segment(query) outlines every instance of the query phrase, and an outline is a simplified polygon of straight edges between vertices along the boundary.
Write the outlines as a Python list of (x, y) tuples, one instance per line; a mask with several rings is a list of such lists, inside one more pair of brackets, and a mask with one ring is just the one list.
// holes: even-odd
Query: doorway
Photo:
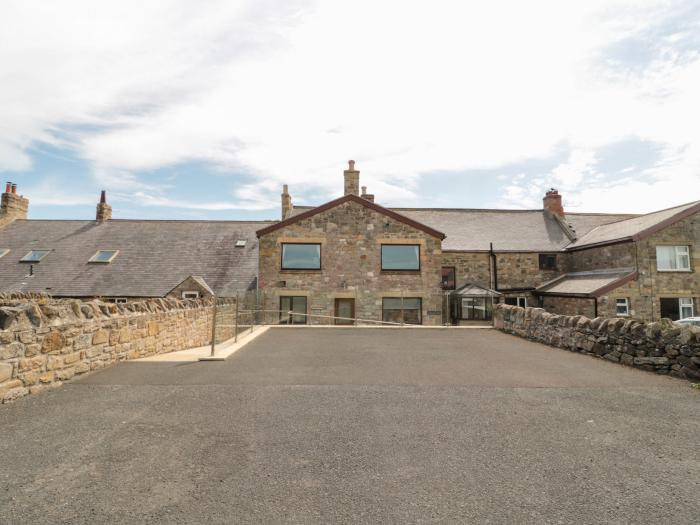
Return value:
[(335, 319), (334, 321), (336, 325), (353, 325), (354, 321), (355, 313), (355, 300), (352, 298), (335, 298), (335, 317), (347, 318), (345, 319)]

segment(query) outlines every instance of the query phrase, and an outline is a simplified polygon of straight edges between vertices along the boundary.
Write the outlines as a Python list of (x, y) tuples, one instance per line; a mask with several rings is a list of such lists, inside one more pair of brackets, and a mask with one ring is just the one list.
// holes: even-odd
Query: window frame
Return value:
[[(616, 309), (615, 314), (618, 317), (630, 317), (630, 299), (626, 297), (624, 298), (615, 298), (615, 305)], [(624, 301), (624, 306), (625, 310), (623, 314), (619, 311), (620, 301)]]
[[(516, 296), (512, 297), (508, 297), (504, 298), (504, 304), (525, 308), (527, 308), (527, 297), (521, 296)], [(512, 301), (515, 300), (515, 304), (512, 304), (507, 301)], [(520, 303), (522, 302), (523, 304)]]
[[(189, 290), (187, 291), (182, 291), (181, 294), (181, 298), (184, 299), (199, 299), (201, 296), (199, 291), (193, 290)], [(186, 296), (191, 295), (194, 294), (194, 296), (190, 297)]]
[(110, 303), (111, 302), (115, 304), (126, 304), (128, 301), (128, 299), (124, 297), (114, 297), (110, 299)]
[[(441, 266), (441, 286), (443, 290), (456, 290), (456, 266)], [(445, 286), (444, 275), (442, 272), (447, 269), (452, 271), (452, 282), (453, 282), (452, 286)]]
[[(44, 260), (51, 252), (51, 250), (41, 249), (31, 249), (27, 254), (21, 258), (19, 262), (24, 263), (37, 264)], [(29, 255), (35, 252), (46, 252), (38, 259), (28, 259)]]
[[(382, 306), (381, 310), (382, 316), (382, 322), (391, 322), (389, 321), (385, 321), (385, 310), (394, 311), (398, 309), (394, 308), (388, 309), (385, 306), (386, 300), (400, 300), (398, 301), (414, 300), (418, 300), (418, 308), (399, 308), (398, 311), (402, 313), (400, 323), (405, 325), (407, 324), (415, 326), (423, 325), (422, 297), (401, 297), (389, 296), (387, 297), (382, 297)], [(418, 310), (418, 323), (406, 322), (405, 315), (406, 310), (414, 311)]]
[(7, 255), (11, 252), (11, 249), (0, 249), (0, 258), (1, 258)]
[[(691, 254), (690, 245), (658, 245), (655, 247), (656, 257), (656, 268), (657, 272), (662, 272), (666, 273), (671, 272), (692, 272), (691, 261)], [(674, 252), (674, 256), (676, 268), (660, 268), (659, 263), (659, 249), (663, 248), (672, 248)], [(688, 264), (686, 267), (681, 267), (679, 263), (681, 256), (685, 256)], [(685, 253), (679, 253), (679, 248), (685, 249)]]
[[(690, 317), (694, 317), (695, 309), (694, 298), (690, 297), (682, 297), (678, 298), (679, 306), (679, 320), (685, 319)], [(684, 316), (683, 311), (684, 308), (690, 308), (690, 315)], [(682, 301), (688, 301), (689, 303), (684, 305)]]
[[(558, 264), (557, 255), (552, 253), (539, 253), (538, 256), (538, 266), (539, 270), (546, 271), (558, 271)], [(543, 265), (543, 261), (547, 261), (549, 260), (553, 260), (553, 267), (546, 264)]]
[[(119, 253), (119, 250), (107, 249), (99, 249), (88, 261), (89, 263), (100, 264), (108, 264), (112, 262), (116, 257)], [(107, 260), (97, 260), (98, 255), (103, 252), (113, 252), (112, 256)]]
[[(282, 242), (280, 250), (280, 271), (321, 271), (323, 267), (323, 256), (322, 243), (318, 242)], [(319, 250), (319, 263), (318, 267), (290, 268), (285, 268), (284, 263), (284, 253), (286, 245), (295, 245), (318, 246)]]
[[(406, 272), (421, 273), (421, 245), (418, 243), (382, 243), (380, 246), (380, 272)], [(418, 247), (418, 258), (417, 256), (418, 267), (414, 269), (384, 269), (384, 247), (399, 247), (401, 246), (406, 247)]]
[(234, 245), (235, 248), (245, 248), (247, 244), (247, 239), (237, 239)]

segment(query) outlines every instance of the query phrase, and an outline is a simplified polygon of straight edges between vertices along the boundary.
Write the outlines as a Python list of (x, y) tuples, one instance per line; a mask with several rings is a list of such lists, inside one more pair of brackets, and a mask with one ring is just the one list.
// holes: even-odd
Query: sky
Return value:
[(106, 190), (116, 218), (189, 219), (278, 219), (282, 184), (288, 184), (295, 205), (319, 204), (342, 195), (342, 172), (354, 158), (361, 182), (385, 206), (472, 208), (541, 208), (543, 193), (552, 186), (560, 190), (567, 211), (606, 212), (648, 212), (700, 199), (700, 3), (696, 0), (454, 0), (428, 1), (336, 0), (79, 1), (5, 0), (0, 4), (0, 174), (30, 200), (30, 218), (93, 218), (100, 190)]

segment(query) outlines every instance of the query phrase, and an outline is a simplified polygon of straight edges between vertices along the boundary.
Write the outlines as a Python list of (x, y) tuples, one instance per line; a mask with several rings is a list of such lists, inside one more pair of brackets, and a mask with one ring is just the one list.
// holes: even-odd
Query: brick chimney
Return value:
[(283, 191), (281, 195), (281, 219), (284, 220), (290, 217), (292, 212), (293, 207), (292, 202), (291, 196), (288, 191), (288, 185), (284, 183), (283, 187)]
[(112, 219), (112, 207), (107, 203), (106, 198), (106, 190), (101, 191), (100, 201), (96, 209), (96, 221), (100, 223)]
[(353, 160), (348, 161), (349, 167), (348, 169), (344, 171), (344, 195), (352, 194), (359, 196), (360, 191), (359, 182), (359, 171), (355, 170), (355, 161)]
[(543, 208), (553, 214), (563, 218), (565, 214), (562, 204), (562, 198), (556, 189), (552, 188), (547, 191), (543, 199)]
[(366, 186), (362, 186), (362, 192), (361, 197), (371, 202), (374, 202), (375, 198), (376, 197), (372, 194), (368, 194), (367, 192), (367, 188)]
[(0, 205), (0, 225), (3, 225), (12, 222), (17, 219), (26, 219), (28, 210), (29, 202), (25, 197), (17, 194), (17, 184), (7, 181), (5, 191), (1, 196)]

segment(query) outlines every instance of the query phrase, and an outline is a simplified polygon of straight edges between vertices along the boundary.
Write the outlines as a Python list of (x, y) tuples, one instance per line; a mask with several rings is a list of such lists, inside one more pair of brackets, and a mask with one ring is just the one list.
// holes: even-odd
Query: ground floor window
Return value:
[(505, 304), (510, 305), (522, 307), (524, 308), (527, 307), (527, 301), (526, 297), (506, 297), (505, 300)]
[(422, 324), (422, 298), (407, 298), (383, 298), (382, 303), (382, 320), (386, 322), (390, 322), (410, 324)]
[(485, 320), (490, 320), (492, 317), (492, 297), (462, 297), (461, 304), (461, 319), (466, 320), (476, 320), (480, 321)]
[(629, 316), (629, 298), (617, 298), (616, 301), (616, 316)]
[(304, 296), (282, 296), (280, 299), (280, 324), (307, 324), (307, 298)]
[(692, 298), (660, 298), (660, 309), (661, 317), (673, 320), (677, 320), (695, 316), (694, 315), (694, 302)]

